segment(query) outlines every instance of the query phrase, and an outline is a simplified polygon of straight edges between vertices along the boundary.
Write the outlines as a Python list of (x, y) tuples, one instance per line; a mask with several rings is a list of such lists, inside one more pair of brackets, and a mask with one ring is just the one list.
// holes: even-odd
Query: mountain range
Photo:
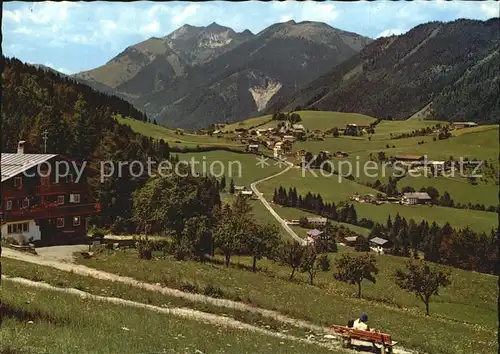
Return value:
[(184, 26), (161, 38), (155, 37), (127, 48), (103, 66), (73, 75), (74, 79), (91, 85), (94, 89), (126, 99), (160, 124), (189, 129), (199, 129), (214, 123), (239, 121), (254, 116), (299, 108), (353, 112), (361, 113), (384, 119), (432, 118), (443, 120), (464, 120), (482, 123), (497, 122), (499, 115), (499, 50), (499, 18), (486, 21), (460, 20), (449, 22), (433, 22), (420, 25), (402, 35), (385, 37), (374, 40), (354, 33), (346, 32), (318, 22), (295, 22), (277, 23), (256, 34), (246, 30), (240, 33), (215, 23), (206, 27)]
[(298, 87), (329, 71), (336, 65), (358, 53), (372, 39), (337, 29), (323, 23), (290, 21), (273, 25), (254, 35), (248, 30), (238, 33), (231, 29), (214, 23), (206, 27), (184, 26), (162, 38), (155, 37), (127, 48), (103, 66), (72, 76), (80, 81), (84, 81), (96, 89), (117, 95), (128, 100), (160, 124), (191, 129), (201, 128), (216, 122), (232, 122), (261, 114), (271, 102), (279, 97), (286, 97), (296, 91)]
[(369, 44), (359, 53), (334, 68), (328, 73), (318, 78), (291, 97), (287, 97), (268, 108), (269, 113), (278, 109), (291, 110), (299, 106), (304, 109), (313, 109), (352, 112), (361, 113), (383, 119), (429, 118), (448, 121), (474, 121), (480, 123), (497, 123), (500, 116), (500, 97), (499, 36), (500, 20), (495, 18), (487, 21), (461, 20), (446, 23), (434, 22), (417, 26), (404, 35), (381, 38)]

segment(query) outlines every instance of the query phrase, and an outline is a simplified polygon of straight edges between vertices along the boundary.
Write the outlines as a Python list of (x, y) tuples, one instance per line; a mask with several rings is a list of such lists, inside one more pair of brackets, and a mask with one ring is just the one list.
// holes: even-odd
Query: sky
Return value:
[(200, 3), (190, 2), (92, 2), (9, 2), (3, 4), (2, 29), (3, 38), (2, 49), (5, 56), (17, 58), (25, 62), (43, 64), (65, 73), (71, 74), (101, 66), (128, 47), (151, 37), (163, 37), (183, 25), (206, 26), (213, 22), (232, 28), (238, 32), (248, 29), (255, 34), (276, 22), (285, 22), (292, 19), (296, 21), (320, 21), (337, 28), (373, 38), (395, 34), (402, 34), (419, 24), (431, 21), (450, 21), (460, 18), (465, 18), (485, 20), (499, 15), (500, 3), (493, 1), (437, 1), (390, 2), (386, 1), (364, 2), (298, 2), (294, 1), (272, 2), (247, 1), (241, 3), (218, 1)]

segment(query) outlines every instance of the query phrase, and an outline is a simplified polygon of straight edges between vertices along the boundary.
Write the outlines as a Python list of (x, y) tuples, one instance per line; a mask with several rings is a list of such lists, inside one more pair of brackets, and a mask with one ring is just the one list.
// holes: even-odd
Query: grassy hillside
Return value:
[[(70, 353), (76, 350), (80, 353), (120, 353), (157, 352), (161, 350), (167, 352), (193, 352), (197, 350), (206, 353), (222, 352), (227, 353), (247, 353), (267, 351), (281, 352), (285, 346), (288, 352), (302, 353), (304, 352), (333, 353), (323, 348), (237, 329), (221, 327), (142, 309), (100, 302), (89, 299), (82, 299), (77, 296), (57, 293), (47, 290), (38, 290), (6, 281), (2, 282), (2, 296), (3, 314), (7, 315), (3, 320), (0, 350), (5, 353), (44, 353), (49, 347), (51, 353)], [(17, 309), (16, 314), (10, 314), (8, 309)], [(35, 323), (26, 324), (32, 316)]]
[(478, 203), (487, 206), (493, 205), (494, 206), (498, 204), (498, 187), (491, 178), (486, 181), (488, 182), (479, 182), (478, 185), (471, 185), (467, 179), (458, 177), (453, 178), (441, 177), (422, 177), (406, 177), (399, 181), (398, 185), (399, 187), (410, 186), (417, 190), (421, 188), (430, 186), (436, 188), (442, 196), (446, 190), (450, 194), (455, 202), (456, 203), (468, 204), (469, 203), (474, 204)]
[(309, 192), (315, 194), (320, 193), (324, 200), (337, 202), (350, 199), (348, 198), (357, 192), (361, 194), (377, 194), (376, 190), (359, 184), (344, 178), (339, 182), (339, 176), (335, 175), (328, 177), (323, 177), (317, 170), (318, 177), (312, 175), (307, 171), (303, 171), (302, 169), (294, 168), (281, 175), (280, 178), (270, 179), (259, 184), (259, 190), (264, 193), (266, 199), (272, 199), (274, 190), (282, 186), (287, 188), (296, 187), (298, 193), (303, 195)]
[[(424, 316), (424, 305), (414, 296), (399, 289), (392, 281), (392, 274), (395, 269), (403, 266), (405, 259), (391, 256), (378, 256), (377, 260), (380, 270), (376, 284), (364, 283), (363, 288), (364, 299), (356, 299), (356, 287), (334, 281), (331, 273), (321, 273), (316, 280), (317, 286), (306, 285), (305, 275), (298, 274), (299, 283), (287, 281), (290, 270), (271, 262), (263, 260), (258, 264), (263, 271), (255, 273), (240, 269), (236, 266), (228, 268), (210, 263), (176, 262), (168, 258), (149, 261), (138, 261), (135, 251), (121, 251), (110, 254), (103, 253), (95, 259), (81, 261), (87, 265), (154, 283), (159, 282), (174, 288), (186, 284), (195, 284), (202, 289), (206, 284), (219, 285), (225, 297), (233, 299), (241, 299), (258, 307), (274, 309), (293, 317), (305, 319), (322, 325), (341, 324), (365, 311), (370, 314), (371, 326), (388, 332), (402, 345), (432, 353), (457, 354), (469, 352), (473, 349), (482, 352), (494, 352), (497, 347), (494, 331), (496, 327), (496, 278), (486, 275), (451, 269), (452, 286), (440, 291), (440, 296), (432, 299), (431, 306), (431, 316)], [(235, 262), (250, 265), (251, 259), (244, 257), (236, 257)], [(339, 255), (331, 254), (332, 260)]]
[[(361, 124), (369, 124), (375, 121), (375, 118), (356, 113), (337, 112), (325, 111), (293, 111), (301, 116), (302, 121), (298, 123), (303, 125), (307, 129), (312, 131), (318, 129), (324, 131), (332, 129), (333, 127), (344, 128), (348, 123)], [(264, 128), (277, 127), (278, 121), (272, 121), (272, 115), (266, 115), (256, 118), (252, 118), (239, 122), (227, 125), (224, 129), (226, 131), (231, 131), (237, 128), (243, 128), (248, 129), (252, 127)]]
[(216, 177), (224, 173), (226, 178), (228, 189), (231, 177), (236, 185), (243, 185), (249, 188), (252, 182), (266, 177), (279, 172), (284, 166), (279, 167), (274, 160), (268, 160), (269, 165), (263, 168), (256, 164), (259, 162), (256, 155), (250, 154), (242, 154), (225, 151), (209, 151), (211, 152), (191, 153), (186, 153), (178, 154), (180, 160), (189, 161), (196, 160), (195, 170), (201, 173), (204, 169), (209, 173), (211, 168)]
[(448, 221), (454, 228), (464, 228), (468, 226), (472, 229), (479, 232), (484, 231), (489, 233), (491, 230), (496, 228), (498, 224), (498, 216), (495, 212), (490, 212), (433, 206), (388, 204), (377, 205), (364, 203), (356, 203), (355, 207), (359, 218), (365, 217), (384, 224), (390, 214), (393, 219), (397, 212), (407, 219), (413, 218), (418, 222), (422, 220), (426, 220), (430, 223), (434, 221), (442, 226)]
[(166, 127), (132, 119), (124, 118), (120, 116), (116, 116), (117, 121), (121, 124), (129, 126), (135, 131), (143, 135), (158, 139), (163, 139), (171, 145), (180, 147), (184, 146), (188, 147), (205, 146), (220, 146), (241, 147), (244, 145), (228, 140), (228, 139), (206, 136), (185, 133), (179, 134), (174, 130), (166, 128)]

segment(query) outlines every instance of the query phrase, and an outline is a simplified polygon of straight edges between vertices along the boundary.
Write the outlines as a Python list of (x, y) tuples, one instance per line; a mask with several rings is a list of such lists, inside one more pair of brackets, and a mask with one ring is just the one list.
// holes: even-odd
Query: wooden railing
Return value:
[(85, 189), (81, 184), (75, 183), (70, 183), (66, 184), (60, 184), (44, 185), (40, 185), (36, 186), (36, 194), (39, 195), (62, 194), (72, 192), (81, 192), (85, 191)]
[(57, 217), (93, 214), (100, 212), (101, 208), (99, 203), (87, 203), (85, 204), (59, 205), (51, 204), (46, 204), (43, 206), (34, 206), (21, 210), (1, 212), (4, 221), (11, 221), (23, 219), (44, 219)]

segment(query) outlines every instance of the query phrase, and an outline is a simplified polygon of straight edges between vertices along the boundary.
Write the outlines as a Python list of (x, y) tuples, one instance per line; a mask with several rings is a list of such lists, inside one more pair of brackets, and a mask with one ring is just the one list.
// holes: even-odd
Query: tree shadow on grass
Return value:
[(48, 313), (38, 310), (32, 311), (26, 310), (20, 307), (10, 305), (2, 301), (0, 304), (0, 324), (3, 319), (9, 318), (21, 322), (33, 321), (48, 322), (57, 325), (63, 325), (68, 324), (72, 321), (68, 318), (64, 317), (60, 317), (54, 316)]

